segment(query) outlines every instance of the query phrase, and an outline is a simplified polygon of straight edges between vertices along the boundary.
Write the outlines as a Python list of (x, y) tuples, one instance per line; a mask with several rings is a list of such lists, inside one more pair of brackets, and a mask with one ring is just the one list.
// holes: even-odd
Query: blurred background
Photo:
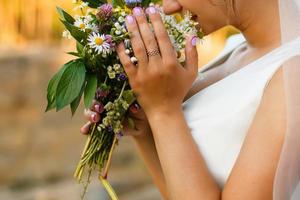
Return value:
[[(74, 41), (62, 39), (61, 35), (63, 28), (59, 21), (55, 8), (57, 4), (72, 13), (72, 0), (0, 0), (0, 107), (0, 200), (74, 200), (79, 199), (82, 188), (73, 178), (73, 173), (84, 145), (86, 138), (79, 133), (79, 129), (85, 121), (83, 114), (83, 106), (79, 107), (77, 114), (71, 119), (70, 110), (66, 109), (58, 113), (52, 112), (44, 113), (46, 102), (46, 90), (48, 81), (61, 65), (68, 61), (71, 57), (65, 53), (74, 49)], [(152, 183), (151, 179), (137, 151), (131, 138), (122, 138), (119, 145), (115, 150), (109, 176), (109, 180), (122, 200), (161, 200), (159, 193)], [(206, 37), (199, 46), (199, 68), (206, 64), (223, 50), (226, 44), (226, 39), (231, 35), (237, 33), (233, 28), (227, 27)], [(87, 199), (92, 200), (104, 200), (108, 199), (105, 192), (95, 176), (90, 186)]]

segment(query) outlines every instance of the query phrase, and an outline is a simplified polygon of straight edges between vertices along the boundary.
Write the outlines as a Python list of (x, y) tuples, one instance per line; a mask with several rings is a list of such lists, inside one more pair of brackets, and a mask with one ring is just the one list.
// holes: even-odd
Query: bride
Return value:
[[(210, 65), (198, 71), (198, 58), (196, 46), (198, 40), (195, 36), (188, 38), (186, 48), (186, 61), (184, 67), (179, 64), (158, 12), (153, 6), (144, 11), (137, 7), (126, 20), (127, 27), (132, 34), (131, 42), (138, 61), (137, 67), (131, 63), (130, 58), (126, 55), (124, 45), (119, 45), (118, 54), (128, 76), (130, 84), (136, 95), (141, 108), (136, 104), (132, 105), (129, 114), (135, 119), (136, 129), (131, 129), (124, 121), (125, 135), (132, 135), (156, 185), (165, 199), (179, 200), (214, 199), (251, 199), (260, 200), (275, 199), (280, 200), (291, 199), (300, 177), (300, 135), (299, 131), (300, 97), (300, 71), (297, 60), (300, 54), (300, 0), (163, 0), (164, 12), (168, 14), (188, 10), (192, 12), (206, 35), (228, 25), (232, 25), (239, 29), (247, 40)], [(99, 106), (95, 105), (84, 113), (90, 121), (81, 128), (81, 133), (87, 133), (90, 125), (100, 120)], [(146, 18), (147, 14), (151, 21), (154, 31), (149, 26)]]

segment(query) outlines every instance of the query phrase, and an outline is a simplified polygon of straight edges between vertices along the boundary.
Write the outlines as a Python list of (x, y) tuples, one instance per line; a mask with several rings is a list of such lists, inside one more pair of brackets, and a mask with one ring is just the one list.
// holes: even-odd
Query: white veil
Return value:
[[(284, 63), (283, 67), (284, 77), (284, 83), (286, 100), (287, 116), (287, 124), (284, 143), (275, 177), (273, 195), (273, 200), (290, 200), (300, 180), (300, 51), (298, 56), (294, 57), (288, 61)], [(279, 4), (281, 29), (281, 35), (282, 45), (290, 41), (300, 37), (300, 0), (278, 0)], [(297, 195), (297, 197), (292, 199), (300, 199), (300, 196)], [(299, 191), (300, 187), (298, 187), (297, 192), (300, 195)]]

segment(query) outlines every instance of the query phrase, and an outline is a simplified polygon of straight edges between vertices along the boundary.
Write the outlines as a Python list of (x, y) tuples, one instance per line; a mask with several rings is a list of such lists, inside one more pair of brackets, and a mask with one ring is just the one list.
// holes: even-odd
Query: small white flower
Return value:
[(123, 33), (119, 30), (116, 30), (115, 33), (117, 35), (121, 35)]
[(71, 39), (71, 34), (68, 30), (64, 30), (62, 34), (63, 39), (64, 38)]
[(122, 23), (125, 22), (125, 18), (122, 16), (121, 15), (118, 19), (118, 22)]
[(91, 48), (95, 49), (95, 51), (99, 54), (105, 55), (110, 54), (112, 50), (109, 43), (107, 42), (104, 34), (101, 35), (98, 33), (93, 32), (93, 33), (89, 35), (88, 39), (89, 43), (88, 44)]
[(78, 17), (77, 17), (74, 23), (74, 26), (78, 27), (80, 30), (85, 31), (85, 30), (87, 27), (87, 25), (82, 18)]

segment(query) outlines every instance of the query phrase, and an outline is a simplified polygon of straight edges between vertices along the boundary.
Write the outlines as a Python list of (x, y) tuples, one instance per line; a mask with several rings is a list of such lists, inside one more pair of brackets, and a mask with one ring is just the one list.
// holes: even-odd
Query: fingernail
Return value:
[(129, 14), (126, 18), (127, 22), (130, 24), (132, 24), (134, 22), (134, 18), (130, 15)]
[(153, 7), (149, 7), (148, 9), (147, 7), (147, 11), (146, 9), (147, 14), (155, 14), (156, 13), (156, 9)]
[(137, 103), (133, 105), (135, 106), (137, 110), (140, 110), (140, 108), (139, 104), (138, 105)]
[(93, 122), (96, 122), (96, 114), (92, 114), (91, 117)]
[(195, 37), (192, 37), (191, 42), (192, 46), (197, 46), (198, 40), (199, 38), (197, 36), (193, 36)]
[(142, 13), (142, 9), (139, 7), (135, 7), (133, 10), (133, 14), (136, 16), (140, 16)]
[(96, 104), (95, 107), (95, 109), (99, 114), (100, 110), (100, 105)]

